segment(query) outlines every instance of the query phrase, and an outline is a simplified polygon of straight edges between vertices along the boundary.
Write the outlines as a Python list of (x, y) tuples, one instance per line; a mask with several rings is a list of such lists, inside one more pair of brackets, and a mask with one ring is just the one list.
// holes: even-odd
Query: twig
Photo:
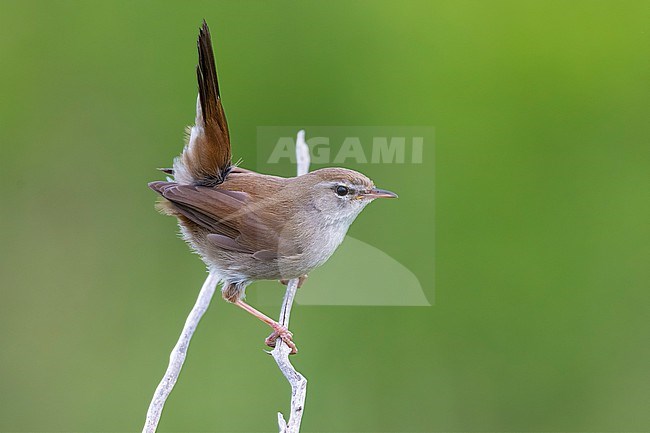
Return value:
[(145, 424), (143, 428), (143, 433), (155, 433), (164, 405), (178, 378), (185, 359), (190, 341), (197, 326), (201, 318), (207, 309), (212, 298), (219, 280), (218, 275), (211, 272), (206, 279), (200, 291), (198, 298), (187, 319), (178, 341), (170, 354), (170, 359), (168, 367), (161, 381), (155, 391), (154, 395), (147, 412)]
[[(292, 389), (289, 422), (285, 421), (283, 415), (279, 412), (277, 416), (280, 433), (299, 433), (306, 395), (307, 380), (294, 368), (289, 360), (289, 356), (291, 349), (278, 337), (275, 347), (271, 353), (279, 368), (289, 383)], [(305, 174), (309, 171), (310, 160), (309, 149), (305, 140), (305, 130), (298, 131), (296, 143), (297, 171), (298, 176)], [(299, 283), (299, 279), (292, 279), (287, 284), (285, 296), (283, 300), (279, 318), (279, 323), (288, 328), (291, 310), (296, 292)]]
[(309, 173), (310, 157), (309, 148), (305, 140), (305, 130), (300, 130), (297, 134), (296, 147), (297, 175), (300, 176)]
[[(277, 414), (280, 433), (299, 433), (306, 395), (307, 380), (294, 368), (289, 360), (289, 356), (291, 349), (281, 339), (277, 339), (275, 348), (270, 352), (279, 368), (291, 386), (292, 391), (291, 396), (291, 406), (288, 424), (281, 413)], [(288, 327), (291, 309), (296, 292), (298, 283), (298, 279), (293, 279), (288, 282), (285, 296), (282, 305), (279, 322), (283, 326)]]

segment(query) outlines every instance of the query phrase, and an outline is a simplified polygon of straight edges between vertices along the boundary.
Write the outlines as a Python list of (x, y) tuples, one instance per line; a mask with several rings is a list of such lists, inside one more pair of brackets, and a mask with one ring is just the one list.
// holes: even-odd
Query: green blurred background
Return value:
[[(184, 126), (192, 123), (195, 100), (195, 40), (202, 17), (212, 28), (235, 156), (253, 169), (257, 160), (256, 130), (259, 125), (420, 125), (436, 127), (436, 145), (425, 148), (423, 165), (353, 165), (400, 194), (400, 201), (369, 206), (349, 234), (389, 254), (416, 275), (434, 307), (361, 307), (297, 306), (291, 320), (300, 352), (294, 363), (310, 380), (303, 432), (440, 431), (650, 431), (649, 223), (650, 219), (650, 3), (646, 1), (246, 1), (222, 2), (0, 1), (0, 173), (3, 189), (0, 211), (0, 431), (140, 431), (147, 405), (205, 275), (203, 263), (177, 238), (174, 220), (156, 214), (147, 181), (163, 178), (153, 168), (167, 165), (181, 149)], [(276, 432), (275, 412), (288, 410), (289, 389), (272, 361), (260, 350), (268, 329), (239, 310), (216, 299), (195, 336), (183, 373), (166, 407), (159, 431)]]

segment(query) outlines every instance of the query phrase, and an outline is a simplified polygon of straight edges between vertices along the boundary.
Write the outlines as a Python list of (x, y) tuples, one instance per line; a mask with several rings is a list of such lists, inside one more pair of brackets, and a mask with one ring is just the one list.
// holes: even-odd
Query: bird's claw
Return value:
[(273, 332), (265, 339), (265, 344), (270, 347), (275, 347), (277, 339), (280, 338), (291, 350), (290, 354), (297, 354), (297, 348), (295, 344), (292, 340), (293, 335), (286, 327), (279, 324), (273, 325)]

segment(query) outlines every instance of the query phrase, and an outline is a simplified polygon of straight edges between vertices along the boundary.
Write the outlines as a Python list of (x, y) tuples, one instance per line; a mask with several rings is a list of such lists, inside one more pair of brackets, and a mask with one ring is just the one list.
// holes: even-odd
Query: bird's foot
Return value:
[(273, 326), (272, 324), (273, 332), (265, 339), (265, 344), (270, 347), (275, 347), (277, 338), (281, 338), (284, 343), (288, 345), (291, 350), (290, 354), (297, 354), (297, 348), (295, 344), (292, 340), (293, 334), (284, 326), (276, 322)]
[[(298, 283), (297, 287), (300, 288), (301, 288), (305, 281), (307, 280), (308, 276), (307, 274), (303, 275), (298, 278)], [(287, 285), (289, 281), (288, 279), (282, 279), (278, 281), (283, 285)]]

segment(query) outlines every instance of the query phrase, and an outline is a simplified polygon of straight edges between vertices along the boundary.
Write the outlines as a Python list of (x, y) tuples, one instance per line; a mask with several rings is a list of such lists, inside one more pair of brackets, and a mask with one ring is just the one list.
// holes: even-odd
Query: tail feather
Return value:
[(231, 149), (229, 133), (225, 113), (222, 106), (210, 33), (207, 24), (204, 20), (197, 41), (199, 60), (196, 70), (199, 92), (197, 101), (195, 125), (191, 128), (188, 142), (182, 154), (174, 163), (174, 174), (176, 179), (179, 183), (212, 186), (222, 183), (231, 168)]

